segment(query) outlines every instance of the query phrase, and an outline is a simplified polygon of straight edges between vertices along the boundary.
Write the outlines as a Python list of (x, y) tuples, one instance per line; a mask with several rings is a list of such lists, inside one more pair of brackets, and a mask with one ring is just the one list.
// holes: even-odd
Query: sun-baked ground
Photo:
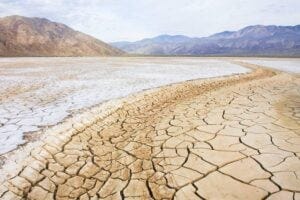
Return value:
[(107, 111), (100, 106), (88, 111), (84, 117), (72, 119), (47, 131), (47, 136), (14, 171), (10, 174), (1, 187), (0, 196), (5, 199), (176, 199), (300, 199), (300, 76), (258, 68), (250, 64), (239, 62), (235, 64), (253, 68), (253, 72), (247, 74), (206, 80), (197, 80), (168, 86), (144, 92), (127, 98), (114, 109)]
[[(40, 130), (44, 127), (57, 124), (80, 109), (83, 109), (105, 101), (125, 96), (142, 90), (177, 82), (200, 78), (205, 78), (246, 72), (249, 70), (220, 59), (178, 58), (119, 58), (114, 58), (0, 58), (0, 155), (16, 149), (20, 145), (33, 140), (38, 139), (36, 131)], [(34, 132), (36, 134), (25, 134)]]

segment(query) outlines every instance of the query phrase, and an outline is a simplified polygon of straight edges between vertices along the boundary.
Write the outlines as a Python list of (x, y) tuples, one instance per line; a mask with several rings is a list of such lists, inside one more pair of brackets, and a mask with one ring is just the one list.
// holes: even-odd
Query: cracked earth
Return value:
[(134, 199), (286, 199), (300, 199), (300, 80), (298, 75), (258, 68), (254, 65), (240, 62), (237, 64), (254, 68), (251, 73), (214, 79), (189, 81), (143, 92), (122, 102), (116, 109), (104, 114), (102, 109), (87, 113), (84, 117), (70, 120), (48, 130), (47, 137), (42, 140), (39, 146), (33, 149), (30, 154), (7, 178), (0, 187), (0, 199)]
[(15, 150), (28, 142), (39, 138), (33, 135), (39, 135), (39, 131), (48, 126), (53, 126), (76, 113), (82, 109), (86, 109), (109, 100), (123, 97), (147, 89), (184, 81), (194, 79), (223, 76), (238, 73), (244, 73), (250, 71), (240, 66), (225, 61), (221, 59), (193, 58), (139, 58), (115, 57), (113, 58), (0, 58), (0, 159), (7, 153)]

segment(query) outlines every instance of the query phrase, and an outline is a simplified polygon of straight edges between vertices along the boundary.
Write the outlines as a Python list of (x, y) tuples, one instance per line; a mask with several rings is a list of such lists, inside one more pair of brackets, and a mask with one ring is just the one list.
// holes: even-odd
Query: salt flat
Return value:
[(107, 100), (121, 97), (146, 89), (164, 85), (193, 79), (214, 77), (247, 72), (250, 70), (221, 59), (195, 58), (0, 58), (0, 154), (3, 154), (14, 149), (19, 145), (25, 142), (24, 133), (40, 130), (43, 127), (56, 124), (74, 112), (100, 103)]
[(240, 60), (245, 61), (254, 64), (259, 65), (276, 69), (287, 72), (298, 73), (300, 73), (300, 59), (298, 58), (245, 58), (241, 59), (237, 59)]

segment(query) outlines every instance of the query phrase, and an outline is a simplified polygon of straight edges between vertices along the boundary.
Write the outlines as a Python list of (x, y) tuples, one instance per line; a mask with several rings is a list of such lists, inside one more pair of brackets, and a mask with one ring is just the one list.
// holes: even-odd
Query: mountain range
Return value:
[(118, 56), (124, 54), (124, 52), (105, 43), (93, 37), (75, 30), (63, 24), (50, 21), (44, 18), (32, 18), (20, 16), (10, 16), (6, 17), (0, 18), (0, 56)]
[(182, 35), (162, 35), (152, 38), (148, 38), (134, 42), (116, 42), (108, 44), (100, 40), (88, 35), (75, 30), (63, 24), (51, 21), (44, 18), (32, 18), (14, 15), (6, 17), (0, 18), (0, 56), (117, 56), (129, 54), (138, 55), (176, 55), (199, 56), (289, 56), (300, 57), (300, 25), (292, 26), (265, 26), (261, 25), (249, 26), (237, 31), (226, 31), (206, 37), (190, 37)]
[(292, 26), (276, 26), (272, 25), (270, 26), (256, 25), (254, 26), (249, 26), (237, 31), (226, 31), (214, 34), (208, 37), (203, 37), (199, 38), (195, 37), (190, 37), (182, 35), (161, 35), (153, 38), (149, 38), (134, 42), (115, 42), (110, 44), (131, 54), (154, 55), (170, 55), (215, 56), (300, 56), (300, 25)]

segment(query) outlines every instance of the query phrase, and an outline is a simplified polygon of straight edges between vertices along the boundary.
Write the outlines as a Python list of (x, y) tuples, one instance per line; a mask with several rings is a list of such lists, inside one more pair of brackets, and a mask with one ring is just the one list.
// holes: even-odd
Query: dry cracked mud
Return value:
[[(299, 76), (256, 67), (251, 73), (207, 80), (197, 80), (163, 87), (128, 98), (122, 105), (105, 115), (92, 113), (88, 114), (83, 118), (67, 122), (51, 129), (39, 147), (34, 148), (28, 157), (20, 164), (20, 169), (12, 172), (0, 187), (0, 195), (1, 199), (110, 199), (271, 199), (300, 199), (300, 81)], [(253, 64), (238, 63), (250, 67), (255, 67)]]

